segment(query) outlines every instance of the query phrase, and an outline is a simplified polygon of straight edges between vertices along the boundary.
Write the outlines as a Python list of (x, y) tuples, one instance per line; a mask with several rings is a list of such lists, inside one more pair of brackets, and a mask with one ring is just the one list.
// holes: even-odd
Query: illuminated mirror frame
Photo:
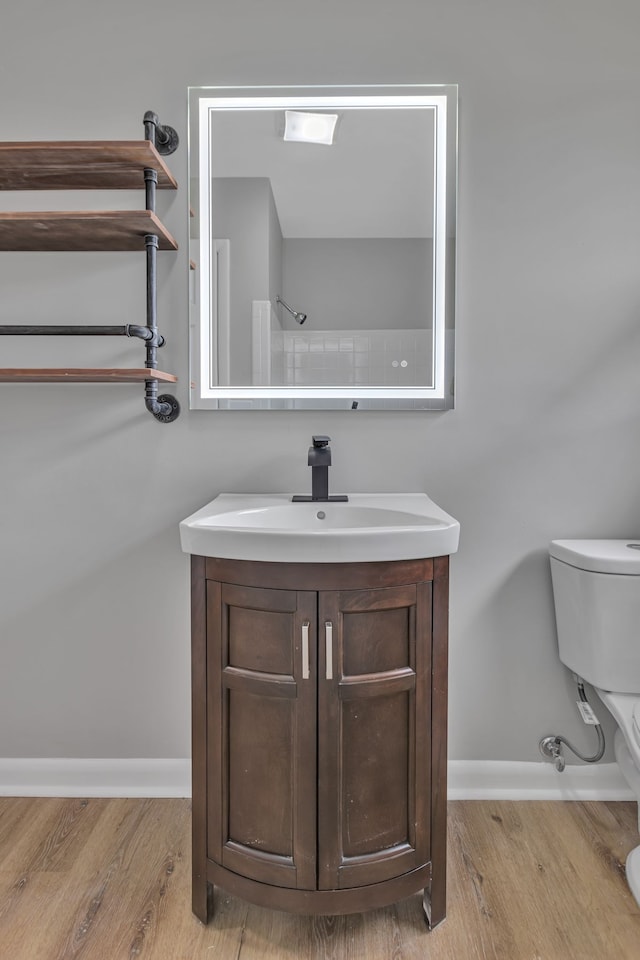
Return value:
[[(190, 209), (199, 222), (199, 244), (190, 243), (190, 311), (191, 409), (347, 409), (369, 400), (374, 409), (448, 409), (453, 407), (454, 351), (455, 257), (457, 190), (457, 84), (444, 85), (341, 87), (198, 87), (189, 89)], [(224, 252), (214, 250), (210, 188), (212, 177), (211, 126), (216, 110), (341, 110), (361, 108), (414, 108), (432, 112), (434, 139), (433, 312), (433, 377), (431, 386), (383, 387), (345, 386), (320, 387), (244, 386), (219, 386), (218, 355), (223, 352), (217, 324), (218, 294), (212, 282), (212, 258), (224, 256)]]

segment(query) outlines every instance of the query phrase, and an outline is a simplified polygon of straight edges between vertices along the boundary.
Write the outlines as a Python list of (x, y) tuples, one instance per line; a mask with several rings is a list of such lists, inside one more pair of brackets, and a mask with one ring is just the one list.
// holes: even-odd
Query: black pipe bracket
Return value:
[(154, 401), (147, 400), (147, 408), (158, 421), (164, 423), (170, 423), (176, 420), (180, 414), (180, 405), (177, 399), (171, 395), (167, 394), (162, 394)]
[(169, 155), (175, 152), (179, 145), (179, 137), (175, 129), (168, 125), (162, 125), (159, 121), (158, 115), (152, 111), (147, 111), (144, 116), (145, 135), (145, 139), (151, 140), (158, 151), (161, 155)]

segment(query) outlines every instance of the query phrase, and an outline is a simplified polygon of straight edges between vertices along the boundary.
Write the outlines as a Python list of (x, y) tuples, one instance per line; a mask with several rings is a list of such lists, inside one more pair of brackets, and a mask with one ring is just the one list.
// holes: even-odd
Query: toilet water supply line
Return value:
[(562, 753), (562, 744), (569, 748), (574, 754), (586, 763), (595, 763), (602, 759), (605, 751), (605, 738), (600, 724), (593, 710), (589, 704), (584, 688), (584, 683), (582, 679), (576, 676), (579, 699), (577, 704), (583, 719), (585, 723), (595, 726), (598, 739), (598, 751), (592, 756), (585, 756), (561, 735), (551, 735), (540, 740), (539, 748), (543, 756), (548, 759), (552, 759), (557, 772), (563, 772), (565, 768), (565, 759)]

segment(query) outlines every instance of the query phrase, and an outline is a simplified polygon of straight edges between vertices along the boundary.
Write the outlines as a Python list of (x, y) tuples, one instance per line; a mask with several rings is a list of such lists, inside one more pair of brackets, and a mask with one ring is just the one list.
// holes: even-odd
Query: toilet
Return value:
[[(617, 723), (614, 744), (616, 761), (640, 804), (640, 540), (554, 540), (549, 547), (560, 659), (573, 672), (593, 686)], [(631, 851), (626, 862), (626, 873), (629, 887), (640, 906), (640, 845)]]

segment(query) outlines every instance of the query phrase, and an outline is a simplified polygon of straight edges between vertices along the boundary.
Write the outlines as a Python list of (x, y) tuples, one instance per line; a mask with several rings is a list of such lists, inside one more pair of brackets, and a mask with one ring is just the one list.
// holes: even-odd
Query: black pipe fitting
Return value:
[(158, 381), (154, 379), (145, 381), (145, 404), (148, 411), (159, 421), (165, 423), (173, 422), (179, 416), (180, 410), (180, 406), (176, 398), (171, 395), (166, 394), (158, 396)]
[(179, 144), (179, 138), (175, 129), (167, 125), (160, 124), (158, 115), (152, 111), (146, 111), (143, 121), (145, 129), (145, 139), (150, 140), (161, 155), (168, 155), (174, 153)]
[(165, 345), (165, 339), (162, 335), (146, 326), (135, 325), (127, 324), (123, 329), (124, 335), (140, 339), (152, 343), (159, 348)]
[(144, 168), (145, 194), (145, 206), (148, 211), (155, 212), (156, 206), (156, 191), (158, 180), (158, 176), (157, 171), (151, 168)]
[(175, 421), (178, 417), (180, 413), (180, 406), (176, 398), (171, 395), (165, 394), (160, 396), (154, 401), (148, 400), (146, 403), (147, 408), (158, 421), (164, 423), (169, 423)]

